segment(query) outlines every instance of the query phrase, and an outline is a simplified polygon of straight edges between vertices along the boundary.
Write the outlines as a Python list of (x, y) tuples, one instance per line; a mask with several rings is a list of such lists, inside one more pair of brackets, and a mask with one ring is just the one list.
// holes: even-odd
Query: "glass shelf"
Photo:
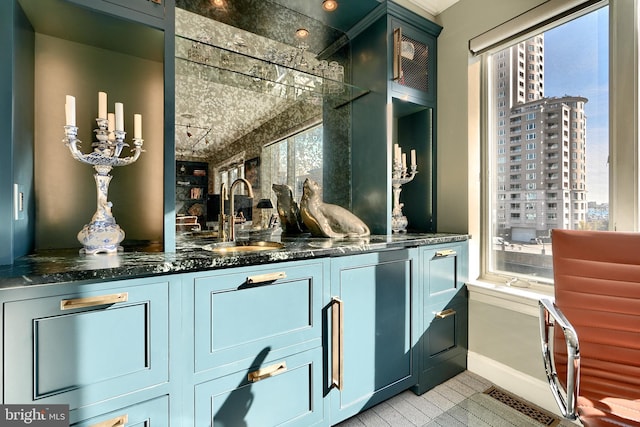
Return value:
[[(178, 72), (183, 72), (212, 82), (289, 100), (318, 103), (327, 102), (330, 107), (338, 108), (370, 92), (369, 91), (326, 76), (336, 69), (329, 69), (319, 61), (311, 70), (303, 70), (276, 62), (274, 52), (265, 52), (265, 56), (272, 56), (275, 60), (267, 60), (186, 37), (176, 35), (175, 55)], [(295, 59), (296, 52), (292, 47), (292, 52), (285, 58), (290, 62)], [(298, 50), (297, 55), (304, 55), (304, 51)], [(305, 60), (307, 56), (301, 56), (297, 59)]]

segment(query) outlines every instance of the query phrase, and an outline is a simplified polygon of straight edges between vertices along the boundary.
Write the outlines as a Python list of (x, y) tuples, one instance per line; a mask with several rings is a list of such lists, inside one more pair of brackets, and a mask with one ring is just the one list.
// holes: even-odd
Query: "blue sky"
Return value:
[(583, 96), (589, 100), (585, 106), (587, 117), (587, 196), (589, 201), (608, 202), (608, 168), (607, 164), (608, 152), (608, 82), (609, 78), (608, 61), (608, 6), (567, 23), (545, 33), (545, 96)]

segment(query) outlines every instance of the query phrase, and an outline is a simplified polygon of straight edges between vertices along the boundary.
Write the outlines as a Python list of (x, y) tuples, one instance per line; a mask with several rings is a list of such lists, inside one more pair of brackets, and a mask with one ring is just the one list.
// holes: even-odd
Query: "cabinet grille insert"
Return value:
[(396, 55), (399, 55), (400, 71), (399, 75), (396, 81), (401, 85), (427, 92), (429, 91), (429, 78), (428, 73), (430, 57), (429, 52), (429, 47), (422, 42), (413, 39), (403, 34), (401, 36), (401, 42)]
[(545, 426), (555, 427), (560, 423), (560, 419), (554, 415), (547, 412), (494, 386), (484, 391), (484, 393), (504, 404), (529, 417)]

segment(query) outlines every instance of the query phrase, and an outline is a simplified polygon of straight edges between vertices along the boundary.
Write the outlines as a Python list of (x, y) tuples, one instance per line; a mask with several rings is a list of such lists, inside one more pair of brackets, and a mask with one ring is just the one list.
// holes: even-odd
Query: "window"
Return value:
[[(519, 92), (525, 77), (519, 70), (539, 66), (539, 73), (529, 73), (526, 77), (530, 90), (526, 95), (507, 100), (500, 111), (506, 111), (506, 117), (500, 118), (512, 123), (527, 120), (522, 125), (526, 150), (526, 170), (534, 171), (539, 162), (541, 173), (528, 172), (522, 184), (513, 182), (505, 192), (491, 183), (487, 208), (493, 215), (487, 215), (489, 234), (485, 248), (488, 252), (485, 274), (505, 276), (535, 276), (535, 280), (550, 282), (552, 278), (550, 233), (553, 228), (586, 229), (609, 229), (608, 212), (609, 190), (607, 157), (609, 146), (608, 130), (609, 120), (608, 66), (609, 51), (608, 21), (609, 5), (588, 12), (574, 19), (566, 20), (540, 34), (533, 34), (510, 45), (501, 46), (486, 54), (488, 98), (487, 102), (488, 132), (488, 167), (493, 171), (497, 157), (498, 118), (496, 80), (498, 69), (493, 63), (493, 56), (499, 55), (504, 65), (500, 71), (508, 77), (499, 91), (509, 93)], [(512, 203), (506, 215), (498, 218), (494, 206), (507, 197), (511, 200), (527, 199), (523, 212), (514, 211), (516, 203)], [(526, 46), (528, 52), (544, 51), (544, 56), (527, 54), (525, 62), (509, 60)], [(523, 160), (521, 155), (509, 155), (504, 161), (509, 169)], [(490, 244), (495, 236), (513, 244), (503, 248)], [(510, 70), (511, 64), (517, 64), (518, 69)]]
[(262, 165), (268, 183), (285, 184), (292, 188), (295, 201), (299, 200), (302, 194), (303, 183), (306, 178), (310, 178), (322, 185), (323, 139), (323, 129), (322, 124), (317, 124), (288, 137), (277, 141), (268, 145), (263, 148)]

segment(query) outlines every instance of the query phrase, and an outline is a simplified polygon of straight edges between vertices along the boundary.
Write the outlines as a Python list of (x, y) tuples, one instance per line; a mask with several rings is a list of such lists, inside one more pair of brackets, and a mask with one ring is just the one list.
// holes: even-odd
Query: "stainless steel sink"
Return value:
[(201, 246), (205, 250), (221, 254), (231, 254), (251, 252), (275, 250), (285, 248), (283, 243), (271, 241), (237, 241), (233, 242), (220, 242)]

